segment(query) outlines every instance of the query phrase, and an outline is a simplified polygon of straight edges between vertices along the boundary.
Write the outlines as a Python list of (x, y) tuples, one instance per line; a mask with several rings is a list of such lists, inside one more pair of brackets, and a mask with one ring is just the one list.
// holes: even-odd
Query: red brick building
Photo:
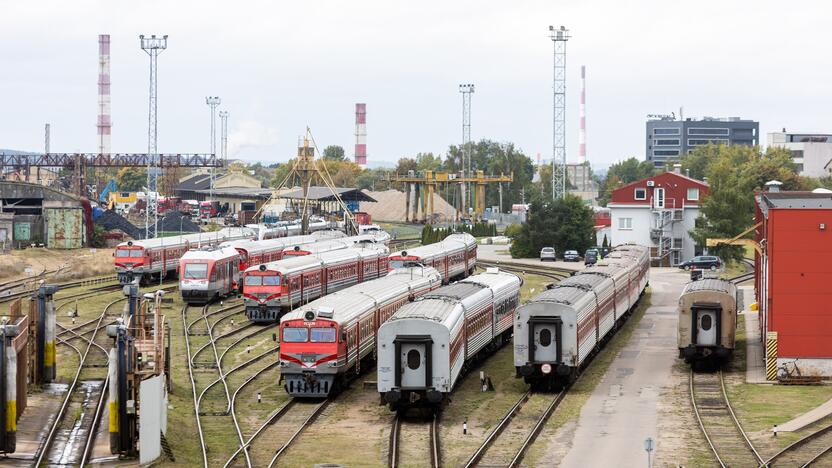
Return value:
[(762, 337), (767, 341), (766, 349), (774, 349), (769, 345), (776, 344), (776, 353), (766, 351), (768, 370), (798, 358), (798, 365), (803, 374), (832, 376), (832, 192), (788, 192), (770, 191), (757, 194), (756, 227), (756, 239), (763, 252), (756, 257), (756, 298), (760, 312)]

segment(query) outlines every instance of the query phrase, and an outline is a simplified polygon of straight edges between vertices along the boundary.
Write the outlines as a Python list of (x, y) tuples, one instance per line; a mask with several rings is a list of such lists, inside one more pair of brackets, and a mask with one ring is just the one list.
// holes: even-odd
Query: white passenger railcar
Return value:
[(421, 266), (394, 270), (384, 277), (353, 286), (323, 297), (284, 315), (280, 322), (280, 356), (281, 374), (286, 392), (293, 397), (326, 397), (336, 393), (361, 371), (375, 366), (376, 338), (378, 328), (403, 305), (425, 293), (441, 286), (441, 277), (435, 269)]
[(699, 365), (718, 366), (729, 360), (734, 350), (739, 304), (737, 287), (729, 281), (720, 279), (703, 279), (687, 283), (679, 298), (677, 339), (680, 357), (695, 367)]
[(179, 287), (183, 301), (190, 304), (202, 304), (210, 302), (215, 298), (228, 295), (236, 291), (240, 274), (239, 268), (240, 256), (237, 250), (231, 247), (207, 247), (199, 249), (187, 251), (180, 260), (180, 270)]
[(629, 315), (649, 281), (649, 249), (635, 245), (623, 245), (615, 248), (602, 262), (556, 284), (551, 288), (541, 293), (519, 308), (514, 321), (514, 358), (517, 377), (521, 377), (534, 387), (549, 389), (562, 386), (572, 381), (589, 359), (614, 333), (618, 327)]
[(394, 253), (390, 256), (391, 265), (393, 269), (415, 263), (433, 267), (442, 274), (445, 284), (455, 277), (464, 277), (473, 273), (477, 258), (477, 243), (474, 237), (467, 233), (451, 234), (443, 240), (439, 242)]
[(378, 391), (392, 409), (402, 409), (411, 406), (439, 406), (445, 401), (469, 363), (492, 352), (509, 340), (512, 332), (512, 317), (519, 300), (521, 281), (517, 276), (494, 269), (485, 272), (425, 294), (411, 303), (403, 306), (378, 329)]

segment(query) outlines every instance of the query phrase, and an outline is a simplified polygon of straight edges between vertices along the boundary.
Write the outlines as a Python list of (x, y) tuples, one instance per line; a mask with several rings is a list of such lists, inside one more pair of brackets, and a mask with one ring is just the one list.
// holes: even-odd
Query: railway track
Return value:
[[(399, 412), (393, 417), (390, 435), (388, 455), (388, 467), (393, 468), (398, 468), (405, 465), (416, 466), (424, 463), (424, 456), (427, 455), (431, 468), (441, 468), (441, 450), (439, 442), (438, 424), (439, 416), (436, 412), (426, 419), (420, 421), (408, 420)], [(402, 453), (400, 449), (404, 438), (402, 435), (403, 427), (407, 427), (408, 436), (407, 440), (412, 441), (416, 439), (427, 439), (427, 453), (420, 453), (418, 459), (407, 462), (402, 462)]]
[[(530, 390), (523, 394), (517, 401), (503, 416), (479, 447), (463, 466), (471, 468), (481, 465), (496, 466), (519, 467), (525, 455), (540, 433), (548, 420), (566, 396), (568, 388), (553, 395), (534, 393)], [(515, 441), (500, 438), (504, 431), (513, 424), (513, 433), (525, 432), (526, 436), (518, 446)], [(531, 406), (544, 408), (536, 412), (532, 409), (531, 414), (524, 414), (524, 410)]]
[(722, 372), (698, 374), (690, 370), (689, 386), (691, 402), (698, 425), (718, 463), (720, 467), (759, 466), (765, 466), (765, 462), (753, 445), (739, 422), (730, 404), (726, 390)]
[[(22, 282), (8, 287), (9, 283), (5, 283), (5, 286), (0, 286), (0, 303), (7, 302), (20, 298), (29, 296), (37, 290), (37, 283), (46, 277), (43, 274), (35, 278), (28, 278), (24, 280), (16, 280)], [(117, 276), (106, 276), (59, 283), (55, 283), (61, 288), (58, 290), (63, 290), (78, 287), (113, 282), (117, 282)], [(114, 289), (121, 288), (120, 284), (109, 285), (109, 288)], [(58, 298), (61, 300), (75, 298), (74, 294), (69, 296)], [(14, 289), (19, 289), (24, 288), (19, 291), (11, 291)], [(81, 296), (85, 292), (81, 292), (76, 294)]]
[(74, 333), (87, 344), (83, 351), (66, 340), (60, 339), (60, 343), (70, 347), (78, 354), (79, 363), (74, 377), (68, 388), (63, 401), (45, 437), (36, 451), (34, 467), (45, 463), (51, 465), (82, 465), (87, 462), (93, 445), (97, 426), (103, 410), (103, 402), (106, 396), (107, 377), (94, 376), (102, 371), (90, 371), (94, 367), (103, 367), (99, 364), (95, 365), (91, 364), (90, 353), (92, 349), (105, 349), (96, 340), (111, 307), (125, 298), (119, 298), (109, 303), (99, 316), (89, 339), (82, 334)]
[(529, 265), (521, 263), (495, 262), (486, 262), (478, 260), (476, 265), (483, 268), (490, 267), (496, 267), (509, 272), (525, 274), (532, 274), (546, 277), (558, 281), (570, 277), (575, 271), (555, 268), (548, 268), (540, 266)]
[(765, 462), (763, 466), (771, 468), (786, 467), (832, 466), (832, 423), (813, 432), (794, 442), (775, 454)]

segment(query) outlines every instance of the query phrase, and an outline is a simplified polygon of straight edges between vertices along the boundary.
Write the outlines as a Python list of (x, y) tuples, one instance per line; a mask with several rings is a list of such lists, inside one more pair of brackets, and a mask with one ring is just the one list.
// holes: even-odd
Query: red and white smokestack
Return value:
[(99, 35), (99, 63), (98, 86), (98, 98), (99, 110), (97, 126), (98, 140), (98, 152), (101, 154), (110, 154), (111, 123), (110, 68), (110, 35)]
[(362, 167), (365, 167), (367, 162), (366, 145), (366, 103), (356, 103), (355, 108), (355, 134), (356, 138), (355, 151), (355, 163)]
[(585, 66), (581, 66), (581, 88), (579, 112), (580, 121), (579, 132), (579, 153), (578, 162), (581, 164), (587, 161), (586, 154), (586, 91), (585, 70)]

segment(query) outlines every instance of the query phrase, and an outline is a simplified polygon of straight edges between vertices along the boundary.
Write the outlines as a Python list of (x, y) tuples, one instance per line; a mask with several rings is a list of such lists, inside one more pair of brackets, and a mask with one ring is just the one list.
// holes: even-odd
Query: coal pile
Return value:
[(106, 231), (119, 230), (134, 239), (144, 239), (144, 230), (137, 227), (131, 223), (125, 218), (114, 211), (110, 210), (105, 210), (102, 214), (95, 219), (94, 224), (103, 227)]
[(185, 215), (178, 211), (170, 211), (161, 219), (157, 222), (157, 232), (170, 232), (177, 233), (181, 232), (190, 233), (201, 232), (201, 228), (196, 224), (192, 222), (190, 216)]

